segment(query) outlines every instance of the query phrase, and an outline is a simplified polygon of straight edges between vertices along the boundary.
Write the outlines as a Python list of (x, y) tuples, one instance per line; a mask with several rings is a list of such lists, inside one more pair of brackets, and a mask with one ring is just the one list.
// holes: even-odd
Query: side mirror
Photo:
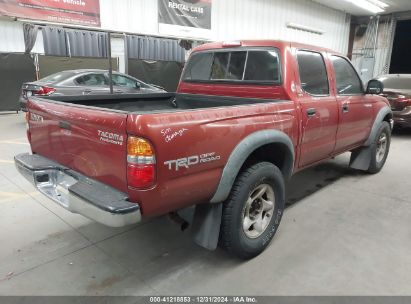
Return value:
[(370, 80), (367, 85), (366, 94), (379, 94), (383, 93), (383, 88), (384, 90), (383, 84), (381, 81), (373, 79), (374, 80)]
[(139, 90), (141, 87), (139, 83), (137, 81), (135, 84), (135, 88)]

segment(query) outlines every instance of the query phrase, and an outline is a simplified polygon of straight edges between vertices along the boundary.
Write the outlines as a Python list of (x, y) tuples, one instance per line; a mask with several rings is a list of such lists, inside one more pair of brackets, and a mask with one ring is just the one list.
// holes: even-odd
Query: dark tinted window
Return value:
[(280, 78), (280, 65), (278, 55), (276, 51), (260, 50), (255, 50), (243, 51), (222, 51), (202, 53), (193, 54), (186, 66), (183, 77), (184, 80), (200, 80), (204, 81), (211, 80), (223, 80), (228, 81), (232, 80), (236, 81), (279, 82)]
[(274, 51), (249, 51), (245, 73), (244, 80), (261, 81), (279, 81), (279, 62), (277, 53)]
[(211, 67), (213, 60), (213, 53), (198, 53), (192, 55), (185, 69), (184, 76), (183, 78), (186, 80), (209, 80), (211, 72)]
[(335, 56), (331, 56), (334, 69), (335, 73), (337, 93), (341, 95), (348, 94), (348, 95), (353, 94), (363, 94), (362, 84), (356, 72), (350, 63), (345, 59), (341, 57)]
[(245, 62), (247, 54), (247, 52), (232, 52), (231, 55), (230, 62), (228, 70), (228, 74), (226, 76), (227, 80), (228, 79), (242, 80), (243, 76)]
[(107, 81), (103, 74), (88, 74), (79, 77), (75, 79), (76, 83), (80, 85), (89, 86), (98, 86), (107, 85)]
[(225, 79), (228, 67), (229, 53), (227, 52), (223, 52), (219, 53), (215, 53), (211, 70), (211, 79)]
[(317, 95), (328, 95), (329, 93), (328, 77), (327, 76), (325, 64), (322, 55), (319, 53), (307, 51), (298, 51), (297, 55), (301, 85), (303, 90), (310, 94)]

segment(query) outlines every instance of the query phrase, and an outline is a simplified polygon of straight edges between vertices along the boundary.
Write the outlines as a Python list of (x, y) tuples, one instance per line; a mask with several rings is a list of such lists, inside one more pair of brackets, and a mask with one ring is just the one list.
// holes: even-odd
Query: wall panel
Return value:
[[(350, 18), (343, 12), (332, 9), (308, 0), (213, 0), (213, 16), (212, 20), (213, 36), (213, 40), (242, 39), (278, 39), (309, 43), (331, 48), (345, 54), (347, 52)], [(287, 22), (291, 22), (306, 26), (324, 30), (325, 34), (321, 35), (285, 27)]]
[[(211, 40), (252, 39), (277, 39), (298, 41), (328, 47), (343, 53), (347, 53), (350, 20), (344, 12), (329, 8), (309, 0), (213, 0)], [(102, 28), (135, 33), (158, 35), (157, 0), (100, 0)], [(315, 34), (299, 30), (286, 28), (286, 22), (292, 22), (307, 26), (322, 29), (326, 32), (322, 35)]]
[[(0, 52), (9, 52), (24, 53), (25, 49), (24, 43), (23, 28), (23, 23), (13, 21), (9, 19), (0, 19)], [(33, 48), (32, 52), (39, 53), (44, 53), (43, 40), (41, 31), (39, 29), (36, 42)]]
[[(298, 41), (328, 47), (345, 54), (348, 46), (349, 24), (349, 18), (344, 12), (329, 8), (310, 0), (213, 0), (211, 40), (254, 39), (280, 39)], [(109, 30), (130, 33), (150, 35), (159, 35), (157, 11), (157, 0), (100, 0), (101, 16), (101, 28)], [(5, 20), (0, 20), (0, 51), (17, 52), (24, 51), (22, 23)], [(291, 29), (286, 27), (286, 22), (292, 22), (326, 31), (323, 35), (314, 34), (299, 30)], [(40, 31), (34, 51), (43, 53)], [(200, 39), (205, 37), (192, 37)]]

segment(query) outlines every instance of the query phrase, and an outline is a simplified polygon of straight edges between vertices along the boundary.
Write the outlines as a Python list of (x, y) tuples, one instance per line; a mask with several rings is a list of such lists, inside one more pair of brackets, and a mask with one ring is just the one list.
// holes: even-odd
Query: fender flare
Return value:
[(372, 157), (372, 149), (376, 139), (377, 133), (384, 119), (388, 114), (392, 114), (391, 108), (387, 106), (380, 109), (372, 126), (370, 134), (368, 138), (363, 145), (363, 146), (353, 151), (351, 155), (349, 165), (351, 168), (365, 171), (368, 170), (371, 163)]
[(262, 130), (251, 134), (244, 138), (234, 149), (229, 157), (224, 169), (217, 189), (213, 197), (211, 198), (210, 203), (216, 203), (223, 202), (228, 196), (241, 167), (249, 156), (258, 148), (267, 144), (279, 143), (285, 146), (289, 150), (288, 157), (286, 157), (284, 167), (279, 169), (283, 172), (284, 179), (289, 179), (292, 175), (294, 164), (294, 146), (288, 135), (281, 131), (277, 130)]
[(391, 114), (392, 117), (392, 111), (389, 106), (384, 106), (386, 107), (381, 108), (378, 113), (371, 129), (370, 135), (366, 141), (363, 146), (369, 146), (373, 143), (375, 139), (380, 126), (386, 115)]

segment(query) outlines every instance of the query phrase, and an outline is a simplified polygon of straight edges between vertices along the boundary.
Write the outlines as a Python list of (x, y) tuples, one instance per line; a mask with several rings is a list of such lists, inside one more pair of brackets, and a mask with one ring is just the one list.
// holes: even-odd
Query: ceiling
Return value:
[[(355, 5), (354, 4), (344, 0), (312, 0), (329, 7), (336, 9), (341, 10), (356, 16), (361, 16), (372, 15), (374, 14), (370, 12)], [(380, 0), (389, 5), (382, 14), (397, 12), (411, 11), (411, 0)]]

